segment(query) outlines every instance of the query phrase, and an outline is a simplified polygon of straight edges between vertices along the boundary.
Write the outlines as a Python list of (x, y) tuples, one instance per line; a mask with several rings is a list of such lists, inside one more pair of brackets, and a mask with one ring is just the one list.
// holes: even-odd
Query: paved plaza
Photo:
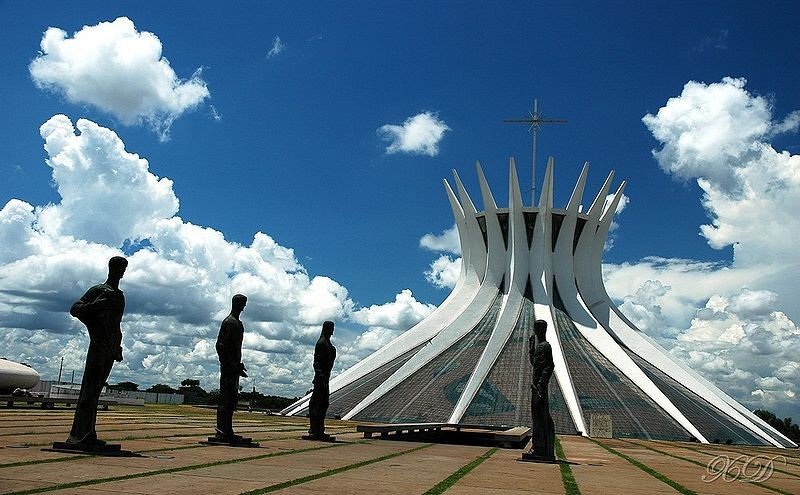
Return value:
[[(211, 446), (197, 443), (213, 433), (214, 410), (186, 406), (149, 406), (141, 407), (116, 407), (98, 413), (99, 437), (121, 443), (124, 449), (140, 453), (140, 457), (97, 457), (42, 451), (54, 442), (66, 439), (73, 413), (66, 409), (47, 411), (35, 408), (0, 408), (0, 493), (7, 494), (205, 494), (279, 493), (284, 494), (414, 494), (433, 493), (462, 494), (668, 494), (800, 494), (800, 451), (767, 448), (615, 439), (592, 440), (571, 436), (559, 436), (560, 445), (570, 464), (539, 464), (518, 462), (521, 451), (481, 447), (364, 439), (355, 432), (355, 422), (328, 421), (328, 432), (338, 437), (335, 444), (301, 440), (308, 427), (304, 418), (266, 416), (260, 413), (237, 412), (233, 420), (237, 431), (261, 443), (260, 449)], [(744, 471), (746, 461), (773, 459), (771, 476), (757, 474), (754, 461)], [(715, 466), (727, 465), (727, 474), (707, 470), (709, 462), (717, 460)]]

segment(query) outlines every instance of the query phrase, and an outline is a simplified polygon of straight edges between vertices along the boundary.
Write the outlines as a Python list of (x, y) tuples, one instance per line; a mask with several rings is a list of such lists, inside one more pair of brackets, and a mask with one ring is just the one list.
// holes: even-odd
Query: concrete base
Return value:
[(119, 457), (140, 457), (140, 454), (130, 451), (122, 450), (120, 444), (77, 444), (66, 442), (54, 442), (52, 448), (46, 448), (41, 450), (46, 451), (102, 456)]
[(304, 440), (320, 441), (327, 442), (335, 443), (336, 442), (336, 438), (332, 436), (325, 434), (324, 436), (320, 436), (304, 435), (301, 438)]
[(248, 448), (257, 448), (261, 445), (257, 442), (253, 442), (251, 437), (238, 437), (233, 439), (221, 438), (214, 436), (212, 437), (208, 437), (206, 441), (200, 441), (199, 444), (210, 445), (214, 445), (235, 447)]

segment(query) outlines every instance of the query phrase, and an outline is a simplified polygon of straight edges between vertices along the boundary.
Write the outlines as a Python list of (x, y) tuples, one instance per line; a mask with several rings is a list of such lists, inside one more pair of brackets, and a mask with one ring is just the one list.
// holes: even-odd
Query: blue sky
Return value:
[[(272, 258), (260, 260), (281, 273), (281, 283), (262, 273), (259, 289), (274, 299), (268, 305), (250, 301), (251, 361), (269, 363), (256, 377), (263, 390), (293, 395), (306, 389), (305, 352), (291, 348), (319, 333), (316, 318), (337, 318), (345, 367), (380, 343), (407, 328), (448, 295), (424, 276), (441, 254), (419, 246), (424, 234), (440, 234), (454, 223), (441, 183), (455, 168), (477, 198), (474, 162), (480, 160), (500, 204), (506, 204), (507, 158), (516, 157), (522, 183), (530, 183), (530, 135), (525, 127), (503, 124), (502, 119), (527, 115), (536, 97), (545, 116), (569, 119), (566, 125), (543, 128), (539, 142), (540, 173), (548, 155), (556, 158), (556, 205), (564, 205), (584, 160), (592, 163), (587, 191), (596, 191), (611, 168), (628, 181), (628, 203), (618, 217), (613, 246), (605, 255), (609, 292), (630, 312), (658, 306), (659, 320), (637, 319), (638, 324), (744, 402), (760, 399), (779, 411), (800, 414), (791, 404), (800, 381), (800, 364), (782, 354), (773, 368), (737, 362), (739, 340), (725, 348), (716, 344), (737, 328), (760, 328), (776, 341), (799, 338), (794, 324), (800, 316), (789, 257), (781, 250), (754, 261), (748, 253), (765, 251), (747, 239), (779, 237), (789, 244), (798, 237), (786, 223), (773, 232), (742, 214), (730, 200), (768, 173), (757, 166), (731, 186), (724, 171), (741, 169), (724, 158), (675, 151), (684, 120), (657, 113), (674, 97), (708, 115), (717, 100), (734, 102), (720, 111), (731, 116), (756, 101), (769, 110), (754, 116), (753, 141), (789, 155), (781, 170), (796, 170), (800, 141), (791, 113), (800, 108), (800, 61), (796, 33), (800, 10), (792, 2), (671, 2), (655, 6), (616, 2), (346, 2), (239, 3), (80, 2), (67, 10), (54, 3), (1, 3), (0, 8), (0, 108), (5, 109), (0, 144), (0, 206), (17, 199), (34, 208), (26, 228), (48, 237), (47, 249), (7, 226), (0, 266), (1, 288), (29, 294), (8, 296), (0, 311), (8, 357), (29, 360), (47, 351), (36, 342), (53, 340), (80, 367), (81, 329), (56, 309), (79, 295), (78, 285), (95, 282), (90, 274), (76, 281), (69, 253), (82, 251), (57, 239), (84, 240), (85, 267), (119, 248), (158, 254), (123, 283), (131, 301), (129, 361), (111, 377), (150, 383), (198, 374), (211, 389), (214, 362), (204, 363), (231, 291), (250, 288), (241, 265), (208, 276), (203, 265), (238, 256), (218, 254), (233, 246), (251, 249), (256, 232), (267, 234)], [(59, 179), (45, 160), (60, 161), (43, 150), (42, 124), (59, 114), (51, 139), (83, 118), (116, 134), (126, 151), (147, 159), (150, 174), (173, 182), (160, 184), (163, 204), (153, 199), (151, 188), (133, 189), (118, 215), (129, 215), (128, 229), (109, 235), (101, 223), (114, 221), (108, 210), (92, 225), (76, 225), (76, 215), (95, 215), (116, 196), (70, 202), (63, 194), (97, 191), (98, 183), (81, 188), (81, 176)], [(153, 33), (178, 87), (196, 92), (131, 110), (130, 98), (154, 79), (122, 74), (120, 67), (83, 55), (76, 58), (98, 67), (62, 69), (39, 46), (48, 27), (60, 28), (69, 40), (80, 30), (121, 17), (130, 18), (135, 34)], [(423, 149), (411, 138), (404, 151), (387, 152), (392, 134), (384, 126), (400, 126), (423, 114), (423, 130), (440, 133)], [(225, 238), (204, 244), (203, 254), (184, 259), (171, 255), (167, 241), (152, 249), (151, 237), (172, 229), (171, 243), (218, 233)], [(790, 321), (730, 313), (739, 300), (758, 300)], [(21, 266), (42, 267), (40, 256), (60, 254), (64, 262), (45, 265), (56, 275), (20, 282)], [(697, 338), (710, 301), (726, 326), (699, 344)], [(734, 218), (714, 242), (699, 229), (716, 218)], [(798, 184), (789, 180), (774, 205), (795, 206)], [(19, 321), (18, 312), (26, 304), (50, 312)], [(726, 144), (737, 128), (718, 126), (709, 131)], [(679, 277), (689, 271), (714, 282), (702, 287)], [(328, 312), (309, 310), (317, 296), (330, 303)], [(177, 361), (170, 357), (187, 346), (195, 356)], [(697, 182), (708, 177), (722, 188), (703, 190)], [(169, 261), (174, 276), (150, 275)], [(716, 99), (714, 88), (730, 90), (731, 100)], [(36, 365), (48, 374), (53, 367), (39, 356)], [(684, 90), (689, 81), (698, 83), (694, 97)], [(739, 262), (734, 254), (734, 242), (743, 243)], [(12, 248), (14, 239), (37, 249)], [(34, 71), (33, 60), (43, 60), (41, 74)], [(113, 45), (114, 30), (102, 34)], [(89, 273), (102, 278), (102, 266)], [(648, 127), (641, 119), (657, 116)]]

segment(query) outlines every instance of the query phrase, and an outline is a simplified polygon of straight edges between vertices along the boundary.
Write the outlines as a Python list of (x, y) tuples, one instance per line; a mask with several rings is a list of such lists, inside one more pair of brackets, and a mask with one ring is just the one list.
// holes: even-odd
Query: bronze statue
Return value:
[(242, 441), (242, 437), (234, 434), (232, 426), (233, 414), (237, 404), (239, 378), (248, 376), (242, 360), (242, 347), (244, 327), (239, 317), (246, 306), (247, 298), (241, 294), (237, 294), (232, 297), (232, 305), (230, 314), (222, 321), (216, 344), (216, 349), (220, 363), (220, 377), (219, 400), (217, 412), (216, 438), (229, 443), (237, 443)]
[(309, 434), (303, 439), (330, 441), (335, 441), (335, 437), (325, 434), (324, 422), (329, 404), (329, 383), (331, 371), (336, 357), (336, 350), (330, 340), (334, 330), (334, 321), (325, 321), (322, 327), (321, 334), (315, 346), (313, 366), (314, 370), (313, 389), (309, 404), (309, 419), (310, 423)]
[(522, 457), (527, 460), (555, 461), (555, 432), (554, 423), (549, 409), (548, 384), (554, 370), (554, 363), (552, 355), (552, 349), (545, 336), (547, 328), (547, 321), (537, 319), (534, 323), (534, 334), (529, 341), (529, 351), (530, 361), (533, 367), (533, 378), (531, 386), (531, 406), (533, 429), (533, 444), (531, 450)]
[(97, 408), (100, 395), (111, 371), (114, 361), (122, 362), (122, 342), (121, 323), (125, 306), (124, 294), (119, 288), (119, 283), (125, 272), (128, 262), (124, 257), (114, 256), (108, 261), (108, 276), (105, 282), (92, 287), (70, 308), (70, 314), (86, 325), (90, 340), (81, 387), (70, 435), (66, 442), (57, 442), (53, 447), (92, 451), (104, 449), (106, 442), (97, 438), (96, 427)]

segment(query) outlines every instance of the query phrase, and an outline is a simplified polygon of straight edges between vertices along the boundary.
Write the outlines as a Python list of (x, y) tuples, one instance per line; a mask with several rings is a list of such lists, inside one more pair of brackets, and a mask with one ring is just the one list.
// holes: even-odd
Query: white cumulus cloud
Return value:
[(426, 316), (434, 307), (415, 300), (410, 291), (402, 291), (393, 301), (356, 310), (346, 288), (328, 277), (308, 274), (291, 249), (281, 245), (267, 233), (257, 232), (247, 246), (226, 240), (222, 232), (187, 222), (176, 216), (179, 203), (169, 179), (156, 177), (146, 159), (127, 151), (117, 133), (82, 118), (75, 126), (63, 115), (55, 115), (41, 127), (54, 185), (61, 197), (59, 202), (37, 207), (19, 199), (10, 199), (0, 210), (0, 347), (8, 358), (29, 363), (47, 378), (55, 378), (62, 355), (67, 370), (75, 369), (79, 381), (88, 340), (84, 326), (68, 314), (69, 307), (88, 287), (104, 280), (108, 257), (124, 254), (130, 262), (121, 286), (126, 295), (126, 312), (123, 322), (124, 361), (114, 366), (110, 382), (128, 380), (145, 385), (162, 382), (175, 386), (185, 378), (199, 379), (206, 390), (218, 387), (218, 365), (214, 345), (220, 322), (229, 311), (231, 295), (244, 292), (249, 298), (243, 317), (247, 329), (242, 352), (252, 378), (242, 386), (257, 384), (263, 392), (295, 396), (311, 387), (311, 354), (323, 320), (337, 321), (336, 343), (340, 351), (335, 371), (350, 366), (392, 335), (397, 335)]
[(451, 129), (433, 112), (426, 111), (406, 119), (402, 125), (388, 124), (381, 126), (377, 131), (379, 136), (390, 143), (386, 149), (386, 154), (400, 153), (417, 154), (431, 156), (436, 156), (439, 152), (439, 145), (445, 133)]
[(157, 131), (162, 139), (166, 139), (171, 125), (179, 116), (201, 104), (210, 94), (199, 68), (187, 79), (180, 79), (162, 53), (162, 44), (155, 34), (145, 31), (138, 31), (131, 20), (121, 16), (112, 22), (102, 22), (93, 26), (85, 26), (71, 37), (61, 28), (49, 27), (41, 40), (40, 54), (30, 63), (29, 70), (35, 84), (39, 87), (64, 95), (70, 102), (90, 105), (114, 115), (126, 126), (144, 122)]
[(429, 269), (424, 272), (426, 279), (435, 286), (443, 289), (447, 288), (451, 289), (455, 287), (461, 272), (462, 257), (454, 258), (447, 255), (440, 255), (440, 257), (433, 261), (430, 265)]
[(409, 289), (405, 289), (395, 296), (395, 301), (359, 309), (353, 313), (353, 321), (366, 326), (378, 326), (394, 330), (405, 331), (426, 317), (434, 310), (435, 306), (417, 301)]
[(438, 235), (431, 233), (425, 234), (419, 241), (420, 247), (433, 251), (446, 252), (456, 255), (461, 255), (461, 247), (457, 229), (455, 224)]
[(156, 222), (173, 216), (178, 210), (179, 203), (172, 189), (172, 181), (150, 173), (147, 160), (126, 151), (122, 142), (114, 132), (85, 119), (79, 119), (75, 127), (65, 115), (55, 115), (39, 128), (48, 156), (46, 163), (53, 169), (53, 178), (63, 201), (57, 205), (48, 205), (38, 211), (38, 221), (41, 228), (53, 236), (70, 235), (77, 238), (106, 244), (119, 245), (126, 239), (142, 239), (152, 232)]
[(652, 152), (662, 170), (679, 180), (694, 180), (702, 192), (702, 203), (712, 221), (698, 228), (713, 249), (733, 245), (733, 257), (729, 262), (719, 263), (651, 257), (635, 262), (604, 266), (604, 276), (609, 295), (620, 303), (621, 310), (644, 331), (659, 340), (671, 352), (750, 407), (772, 408), (780, 415), (797, 415), (796, 395), (800, 382), (796, 352), (800, 311), (800, 266), (796, 255), (797, 235), (800, 229), (800, 156), (774, 149), (769, 139), (781, 133), (796, 131), (800, 122), (796, 111), (783, 118), (775, 118), (772, 100), (748, 92), (745, 79), (727, 77), (716, 83), (687, 82), (680, 95), (669, 99), (657, 113), (644, 116), (643, 120), (661, 146)]
[(429, 315), (435, 308), (435, 306), (417, 301), (410, 290), (405, 289), (396, 295), (395, 301), (382, 304), (378, 304), (359, 309), (352, 314), (352, 321), (368, 327), (366, 331), (359, 335), (353, 344), (353, 353), (361, 356), (365, 356), (370, 353), (389, 343), (392, 339), (409, 329)]

